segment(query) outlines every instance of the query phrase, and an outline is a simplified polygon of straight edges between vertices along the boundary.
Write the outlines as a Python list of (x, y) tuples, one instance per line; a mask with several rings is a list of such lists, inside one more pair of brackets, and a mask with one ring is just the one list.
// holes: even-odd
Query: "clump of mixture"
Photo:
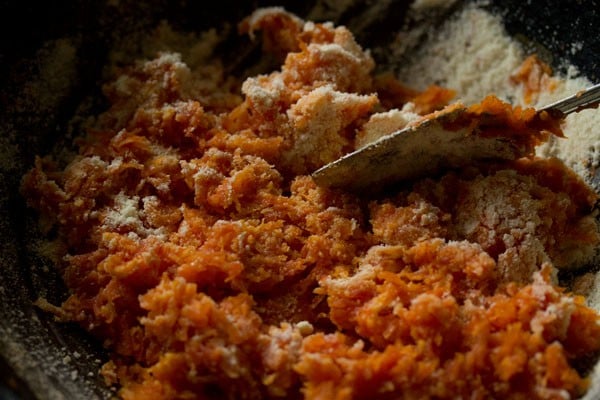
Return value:
[(46, 228), (56, 227), (66, 250), (61, 269), (72, 294), (55, 312), (65, 320), (78, 322), (111, 350), (111, 359), (101, 370), (108, 383), (118, 385), (121, 399), (289, 398), (323, 399), (460, 398), (573, 398), (585, 393), (587, 382), (574, 365), (600, 349), (600, 318), (580, 297), (568, 293), (554, 283), (557, 268), (578, 268), (592, 259), (600, 237), (592, 209), (598, 196), (558, 159), (524, 158), (515, 162), (475, 166), (426, 179), (376, 198), (318, 187), (308, 173), (368, 141), (373, 132), (392, 131), (448, 104), (453, 92), (435, 86), (421, 93), (405, 88), (392, 77), (374, 77), (374, 61), (345, 27), (307, 22), (276, 8), (257, 11), (240, 25), (247, 33), (263, 30), (265, 49), (282, 58), (280, 69), (240, 81), (224, 75), (217, 59), (191, 70), (176, 53), (164, 53), (121, 70), (104, 89), (111, 106), (79, 142), (79, 154), (63, 170), (50, 157), (40, 158), (23, 180), (22, 191), (30, 205), (40, 212)]

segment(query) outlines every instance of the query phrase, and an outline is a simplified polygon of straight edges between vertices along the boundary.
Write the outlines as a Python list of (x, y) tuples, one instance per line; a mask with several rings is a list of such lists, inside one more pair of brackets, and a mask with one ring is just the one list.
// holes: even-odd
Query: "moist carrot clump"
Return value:
[[(44, 229), (56, 229), (65, 250), (60, 267), (71, 294), (58, 309), (42, 301), (37, 302), (64, 320), (76, 321), (110, 349), (110, 359), (101, 369), (107, 383), (117, 385), (121, 399), (290, 398), (322, 399), (397, 398), (521, 398), (544, 399), (576, 397), (586, 392), (587, 380), (574, 366), (600, 349), (600, 317), (580, 298), (555, 285), (556, 268), (577, 268), (592, 260), (600, 240), (597, 223), (592, 211), (597, 195), (559, 160), (527, 158), (508, 163), (474, 166), (424, 180), (377, 197), (347, 193), (317, 186), (307, 173), (355, 148), (361, 131), (410, 122), (394, 107), (416, 101), (417, 113), (441, 109), (453, 94), (437, 87), (421, 94), (395, 86), (386, 91), (373, 74), (374, 62), (344, 27), (306, 22), (278, 8), (258, 10), (240, 25), (244, 32), (264, 31), (264, 46), (282, 63), (277, 70), (241, 81), (224, 76), (218, 60), (192, 69), (177, 54), (166, 53), (125, 68), (103, 89), (111, 105), (78, 143), (80, 153), (63, 169), (49, 157), (40, 158), (23, 180), (22, 191), (30, 205), (39, 211)], [(471, 113), (502, 112), (512, 130), (527, 125), (528, 142), (547, 134), (530, 129), (531, 114), (487, 100)]]

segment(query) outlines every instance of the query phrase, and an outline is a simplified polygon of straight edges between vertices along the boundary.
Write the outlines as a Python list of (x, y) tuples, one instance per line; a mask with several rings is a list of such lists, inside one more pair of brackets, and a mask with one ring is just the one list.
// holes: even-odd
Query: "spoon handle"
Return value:
[(548, 112), (554, 117), (561, 118), (568, 114), (590, 108), (597, 108), (600, 102), (600, 84), (596, 84), (573, 95), (546, 106), (539, 110), (539, 112), (544, 111)]

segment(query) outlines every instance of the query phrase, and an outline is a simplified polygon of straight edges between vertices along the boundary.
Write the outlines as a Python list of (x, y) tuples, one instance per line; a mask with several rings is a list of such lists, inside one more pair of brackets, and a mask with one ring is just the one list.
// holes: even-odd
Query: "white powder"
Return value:
[[(598, 167), (600, 160), (600, 110), (585, 110), (568, 116), (563, 127), (567, 139), (554, 138), (538, 148), (538, 154), (542, 156), (553, 156), (561, 159), (594, 187), (596, 191), (600, 190), (598, 183), (593, 182), (594, 170)], [(567, 77), (558, 82), (557, 88), (552, 93), (542, 92), (535, 106), (539, 107), (573, 94), (592, 84), (583, 77), (573, 78)]]
[(144, 224), (145, 214), (141, 204), (149, 204), (156, 200), (151, 196), (145, 197), (141, 199), (139, 196), (128, 196), (122, 192), (114, 197), (115, 202), (112, 208), (107, 211), (103, 222), (106, 227), (111, 230), (117, 230), (123, 228), (132, 230), (128, 234), (129, 238), (136, 239), (151, 236), (156, 236), (164, 240), (166, 234), (163, 227), (157, 228), (152, 228), (148, 227)]
[[(506, 33), (501, 18), (473, 5), (468, 5), (430, 34), (430, 39), (416, 51), (405, 65), (400, 66), (397, 73), (401, 80), (416, 88), (422, 90), (433, 83), (455, 90), (458, 94), (456, 99), (468, 104), (479, 102), (489, 93), (516, 104), (540, 107), (575, 93), (591, 84), (585, 77), (577, 77), (577, 71), (571, 66), (566, 76), (558, 76), (558, 82), (552, 92), (542, 91), (533, 104), (525, 104), (521, 87), (512, 82), (510, 77), (527, 57), (520, 44)], [(567, 117), (563, 128), (568, 139), (554, 138), (538, 148), (538, 155), (547, 157), (552, 156), (560, 158), (596, 189), (600, 188), (592, 183), (593, 171), (600, 163), (600, 110), (585, 110)], [(571, 52), (577, 51), (580, 47), (581, 43), (572, 43)], [(401, 44), (396, 44), (397, 51), (401, 52), (405, 47)], [(434, 1), (420, 1), (416, 3), (437, 3)]]
[(137, 196), (128, 197), (123, 193), (119, 193), (115, 198), (115, 203), (114, 208), (107, 213), (104, 223), (112, 228), (116, 228), (124, 226), (131, 226), (136, 227), (141, 224), (138, 207), (139, 201), (139, 197)]
[(355, 140), (355, 147), (358, 148), (362, 147), (367, 144), (373, 142), (379, 138), (402, 129), (408, 125), (409, 123), (418, 119), (420, 115), (413, 113), (414, 103), (406, 103), (402, 110), (393, 109), (383, 113), (375, 113), (370, 118), (362, 127)]
[(509, 78), (513, 71), (520, 65), (524, 58), (522, 48), (505, 33), (500, 18), (474, 6), (469, 6), (457, 15), (450, 19), (432, 34), (429, 40), (410, 57), (409, 63), (400, 67), (398, 75), (414, 88), (423, 90), (433, 83), (457, 91), (457, 99), (467, 104), (476, 103), (488, 94), (493, 93), (504, 98), (515, 92)]

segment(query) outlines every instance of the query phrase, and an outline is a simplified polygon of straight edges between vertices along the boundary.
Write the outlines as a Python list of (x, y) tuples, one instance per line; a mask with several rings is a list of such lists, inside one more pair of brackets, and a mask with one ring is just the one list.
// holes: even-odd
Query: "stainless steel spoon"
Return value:
[[(311, 175), (319, 185), (358, 191), (370, 190), (391, 184), (435, 174), (446, 169), (462, 167), (477, 161), (486, 160), (512, 160), (524, 156), (523, 151), (512, 141), (504, 137), (484, 137), (473, 133), (473, 127), (466, 126), (456, 130), (447, 130), (448, 121), (453, 121), (462, 113), (466, 112), (466, 107), (460, 107), (445, 113), (441, 113), (435, 117), (383, 137), (318, 169)], [(600, 83), (573, 95), (537, 110), (538, 115), (545, 113), (556, 121), (564, 118), (567, 114), (589, 108), (596, 108), (600, 101)]]

